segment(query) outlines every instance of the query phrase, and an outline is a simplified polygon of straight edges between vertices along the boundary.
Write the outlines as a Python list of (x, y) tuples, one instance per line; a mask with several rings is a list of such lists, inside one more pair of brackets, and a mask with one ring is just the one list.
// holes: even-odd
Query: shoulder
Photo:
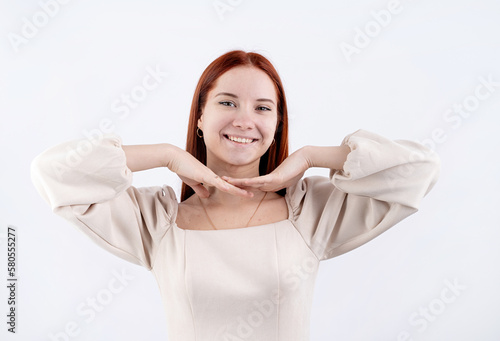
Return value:
[(200, 221), (203, 221), (202, 216), (202, 208), (199, 202), (196, 198), (196, 195), (191, 195), (191, 196), (178, 204), (178, 208), (174, 220), (178, 227), (185, 229), (189, 227), (195, 226), (199, 228)]

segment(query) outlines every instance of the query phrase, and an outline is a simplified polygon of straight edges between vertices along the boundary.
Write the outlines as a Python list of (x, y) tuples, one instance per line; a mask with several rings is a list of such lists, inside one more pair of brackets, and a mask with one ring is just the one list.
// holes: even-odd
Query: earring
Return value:
[(270, 146), (273, 146), (275, 143), (276, 142), (274, 138), (273, 139), (273, 140)]
[[(199, 138), (203, 138), (203, 131), (199, 129), (199, 128), (198, 126), (196, 133)], [(201, 131), (201, 135), (200, 133)]]

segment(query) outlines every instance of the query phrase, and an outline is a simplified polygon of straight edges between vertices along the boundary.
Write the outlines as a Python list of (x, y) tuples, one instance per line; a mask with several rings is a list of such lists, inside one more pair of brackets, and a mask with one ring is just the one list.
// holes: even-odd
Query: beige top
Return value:
[(417, 210), (421, 200), (437, 182), (441, 163), (436, 154), (418, 143), (403, 140), (393, 141), (364, 130), (357, 130), (341, 142), (352, 148), (342, 170), (331, 170), (329, 177), (306, 177), (288, 189), (285, 197), (288, 209), (288, 219), (275, 223), (251, 227), (221, 230), (184, 230), (175, 225), (178, 203), (174, 192), (170, 186), (139, 188), (132, 187), (132, 173), (127, 167), (119, 136), (109, 135), (91, 145), (89, 141), (83, 140), (68, 142), (45, 151), (32, 162), (32, 178), (36, 188), (56, 213), (67, 219), (99, 245), (119, 257), (149, 269), (156, 277), (166, 311), (169, 341), (273, 340), (288, 341), (309, 341), (309, 321), (315, 280), (319, 262), (347, 252), (369, 241)]

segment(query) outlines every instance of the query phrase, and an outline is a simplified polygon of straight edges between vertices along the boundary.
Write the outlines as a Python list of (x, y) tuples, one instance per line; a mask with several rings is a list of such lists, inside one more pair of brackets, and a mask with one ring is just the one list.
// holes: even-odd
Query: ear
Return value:
[(201, 130), (203, 130), (203, 115), (202, 113), (199, 119), (198, 118), (197, 127)]

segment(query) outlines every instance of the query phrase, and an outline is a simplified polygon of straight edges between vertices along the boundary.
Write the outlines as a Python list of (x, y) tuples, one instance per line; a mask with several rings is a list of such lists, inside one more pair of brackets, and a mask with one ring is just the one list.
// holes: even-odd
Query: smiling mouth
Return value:
[(256, 139), (247, 138), (243, 138), (226, 135), (224, 135), (225, 138), (233, 142), (240, 144), (250, 144), (256, 141)]

